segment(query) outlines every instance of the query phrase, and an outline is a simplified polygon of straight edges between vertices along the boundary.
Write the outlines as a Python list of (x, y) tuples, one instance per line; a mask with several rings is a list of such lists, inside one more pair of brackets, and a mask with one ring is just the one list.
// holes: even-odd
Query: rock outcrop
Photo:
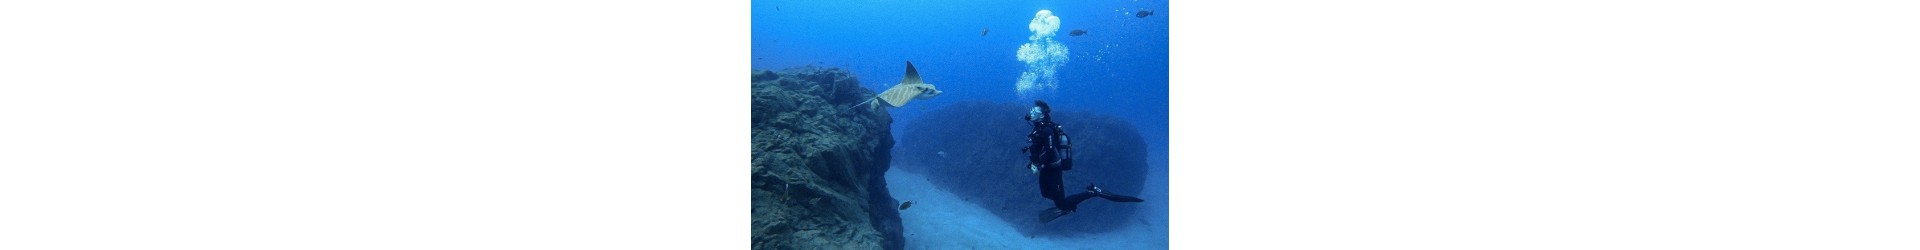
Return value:
[(752, 76), (751, 136), (752, 140), (752, 248), (757, 249), (903, 249), (905, 244), (896, 200), (888, 193), (884, 177), (889, 165), (893, 143), (890, 127), (893, 118), (886, 112), (852, 107), (875, 93), (860, 86), (856, 78), (844, 70), (805, 67), (778, 71), (755, 70)]
[[(1078, 212), (1044, 224), (1038, 221), (1038, 212), (1053, 205), (1040, 195), (1037, 176), (1026, 168), (1026, 155), (1020, 151), (1032, 126), (1022, 119), (1032, 103), (994, 103), (976, 101), (959, 103), (921, 115), (903, 128), (900, 147), (895, 149), (895, 167), (925, 175), (935, 184), (989, 210), (1029, 235), (1064, 235), (1107, 232), (1126, 226), (1139, 203), (1117, 203), (1100, 199), (1090, 199), (1081, 204)], [(1053, 106), (1055, 119), (1072, 138), (1075, 167), (1063, 176), (1068, 194), (1082, 192), (1086, 185), (1093, 182), (1108, 191), (1128, 195), (1137, 195), (1144, 189), (1148, 167), (1146, 141), (1131, 124), (1117, 117), (1077, 111), (1072, 107)]]

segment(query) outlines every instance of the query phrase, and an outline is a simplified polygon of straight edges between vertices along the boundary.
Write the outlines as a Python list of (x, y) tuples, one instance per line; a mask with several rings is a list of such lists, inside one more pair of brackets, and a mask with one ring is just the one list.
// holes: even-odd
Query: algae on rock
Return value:
[(843, 70), (812, 67), (802, 67), (779, 71), (755, 70), (752, 76), (751, 144), (752, 204), (752, 247), (756, 249), (903, 249), (905, 244), (898, 210), (890, 209), (898, 204), (888, 192), (884, 177), (889, 165), (893, 143), (890, 127), (893, 118), (885, 111), (849, 107), (874, 95), (873, 91), (861, 87), (855, 77)]

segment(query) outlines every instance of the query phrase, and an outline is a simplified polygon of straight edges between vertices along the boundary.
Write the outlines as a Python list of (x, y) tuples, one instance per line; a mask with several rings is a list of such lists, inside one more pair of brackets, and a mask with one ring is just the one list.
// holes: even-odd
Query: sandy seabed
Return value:
[[(1020, 233), (1015, 226), (1003, 221), (986, 209), (962, 199), (956, 195), (938, 188), (919, 174), (895, 169), (886, 174), (889, 190), (896, 199), (915, 201), (911, 208), (900, 211), (907, 240), (906, 249), (1160, 249), (1167, 249), (1169, 245), (1165, 218), (1152, 218), (1165, 214), (1166, 185), (1150, 185), (1141, 197), (1149, 200), (1132, 217), (1119, 219), (1142, 222), (1128, 223), (1129, 227), (1106, 233), (1068, 237), (1055, 237), (1039, 236), (1030, 238)], [(1087, 202), (1105, 202), (1096, 199)]]

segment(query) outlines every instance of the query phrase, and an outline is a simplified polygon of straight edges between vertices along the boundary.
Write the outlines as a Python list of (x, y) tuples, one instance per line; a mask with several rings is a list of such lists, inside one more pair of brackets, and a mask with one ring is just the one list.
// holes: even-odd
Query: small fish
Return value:
[(909, 200), (904, 202), (903, 202), (900, 207), (899, 210), (904, 210), (909, 208), (913, 203), (913, 201)]
[(1154, 14), (1154, 10), (1141, 10), (1137, 12), (1136, 11), (1135, 16), (1139, 18), (1144, 18), (1150, 16)]
[(983, 27), (982, 31), (981, 32), (981, 36), (985, 36), (989, 33), (989, 29), (987, 27)]
[(790, 183), (786, 183), (784, 184), (783, 185), (783, 194), (780, 198), (780, 201), (784, 202), (790, 199)]
[(1072, 30), (1069, 34), (1071, 36), (1079, 36), (1083, 35), (1087, 33), (1087, 31), (1080, 29), (1074, 29), (1076, 30)]

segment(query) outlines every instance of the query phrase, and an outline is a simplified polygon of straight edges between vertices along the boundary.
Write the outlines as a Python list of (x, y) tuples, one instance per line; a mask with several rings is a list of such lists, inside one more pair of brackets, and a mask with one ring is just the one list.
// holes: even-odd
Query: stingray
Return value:
[(895, 85), (864, 102), (859, 104), (867, 104), (871, 110), (882, 106), (891, 107), (901, 107), (912, 100), (921, 99), (929, 99), (941, 94), (941, 91), (937, 90), (934, 85), (926, 83), (922, 81), (913, 65), (908, 61), (903, 79)]

